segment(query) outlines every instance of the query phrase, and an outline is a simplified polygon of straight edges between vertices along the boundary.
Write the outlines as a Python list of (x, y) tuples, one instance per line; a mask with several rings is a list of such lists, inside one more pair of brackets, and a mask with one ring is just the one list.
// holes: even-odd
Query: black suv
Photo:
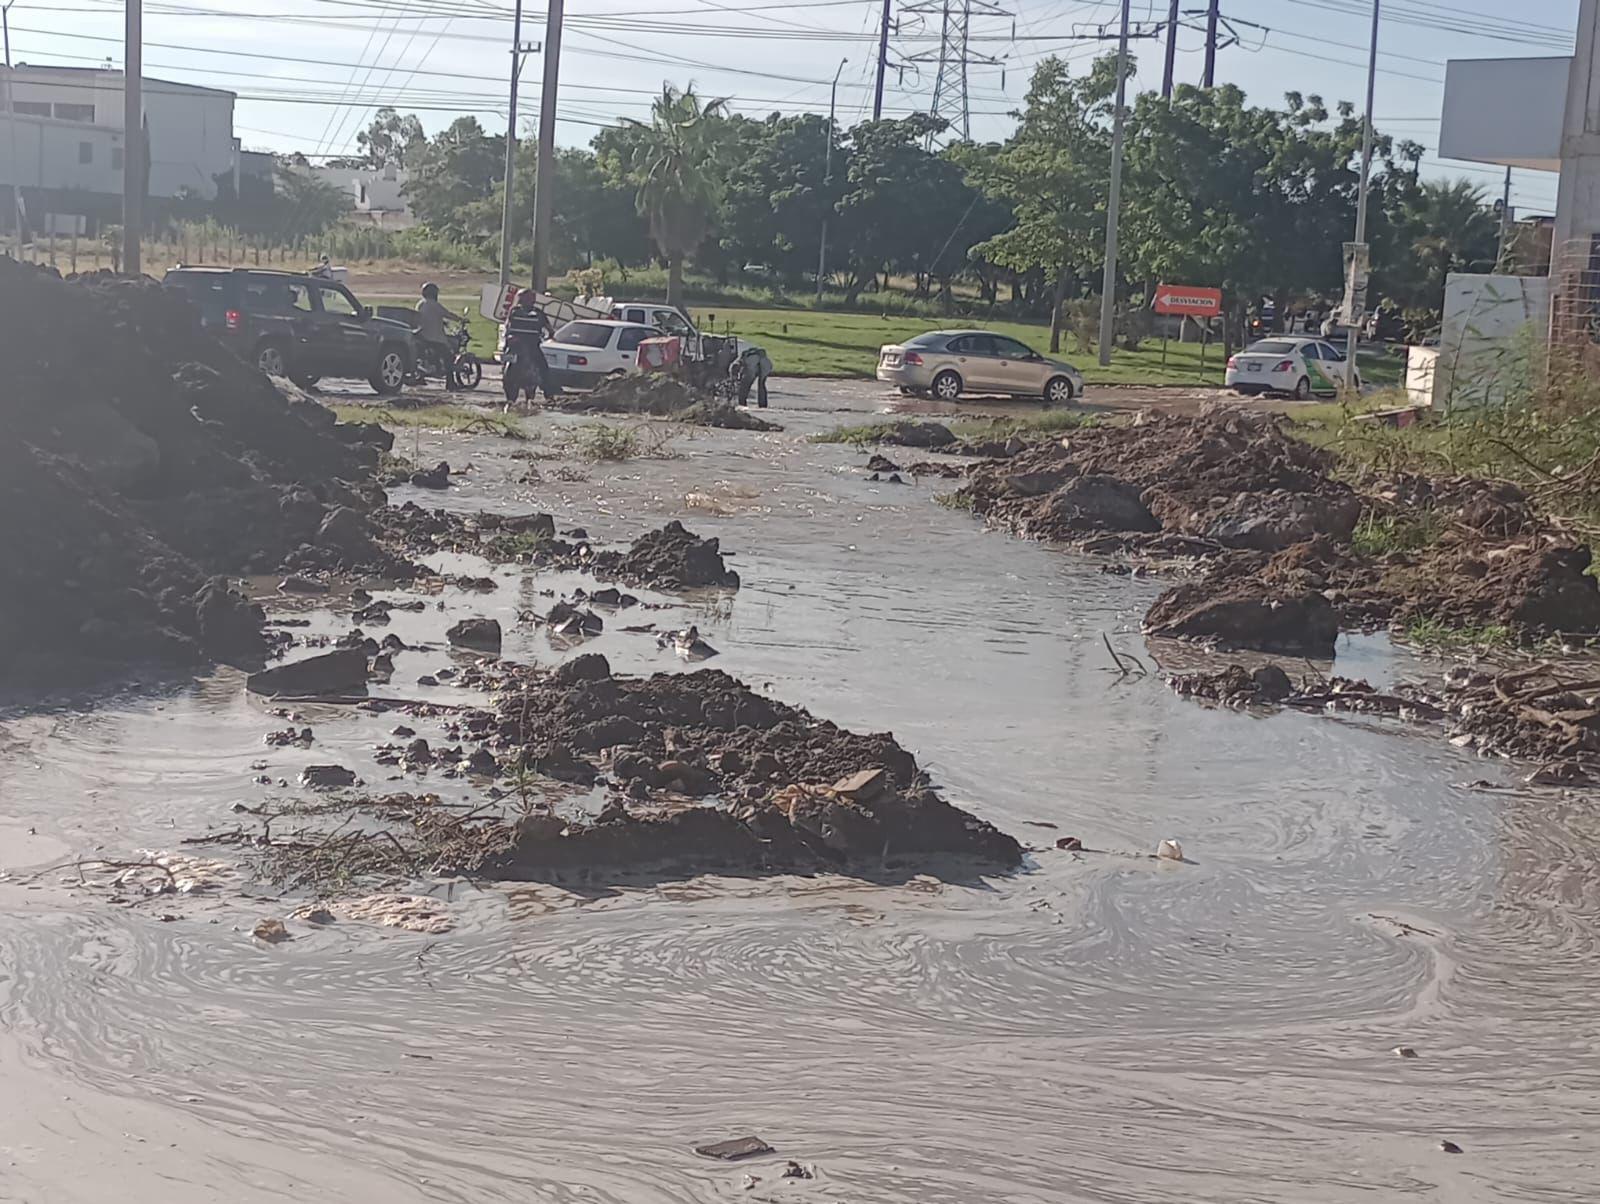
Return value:
[(311, 385), (324, 376), (365, 378), (379, 394), (399, 392), (414, 362), (413, 335), (408, 325), (376, 316), (341, 283), (311, 275), (257, 269), (180, 266), (167, 272), (162, 283), (182, 290), (198, 307), (204, 327), (269, 375), (285, 376), (299, 384)]

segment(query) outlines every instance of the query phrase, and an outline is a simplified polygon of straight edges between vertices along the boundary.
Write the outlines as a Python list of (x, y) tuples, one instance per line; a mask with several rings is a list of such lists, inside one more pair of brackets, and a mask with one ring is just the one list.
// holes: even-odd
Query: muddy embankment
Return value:
[(289, 402), (263, 377), (204, 334), (189, 303), (151, 281), (103, 277), (67, 282), (50, 273), (0, 258), (0, 358), (8, 377), (0, 398), (0, 488), (6, 522), (0, 524), (0, 682), (8, 686), (53, 686), (95, 680), (120, 667), (144, 662), (187, 667), (209, 660), (255, 665), (269, 653), (259, 610), (221, 575), (274, 571), (286, 562), (403, 572), (366, 539), (362, 514), (383, 498), (367, 481), (389, 436), (376, 427), (340, 425), (323, 406)]
[(716, 428), (770, 432), (781, 431), (784, 427), (688, 384), (674, 376), (662, 373), (626, 375), (606, 380), (588, 392), (563, 394), (555, 404), (567, 411), (670, 418), (689, 424)]
[(1132, 425), (1089, 428), (1039, 443), (1017, 456), (974, 468), (959, 495), (975, 513), (1017, 535), (1194, 570), (1155, 602), (1146, 618), (1146, 632), (1235, 648), (1329, 657), (1339, 632), (1424, 620), (1455, 627), (1499, 626), (1527, 639), (1600, 631), (1600, 593), (1588, 570), (1590, 550), (1548, 519), (1516, 485), (1472, 479), (1341, 479), (1333, 455), (1287, 435), (1275, 417), (1234, 410), (1200, 418), (1146, 416)]

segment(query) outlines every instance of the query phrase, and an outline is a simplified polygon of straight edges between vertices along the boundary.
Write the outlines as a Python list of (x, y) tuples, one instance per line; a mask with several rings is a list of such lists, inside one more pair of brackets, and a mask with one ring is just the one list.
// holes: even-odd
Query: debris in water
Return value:
[(450, 931), (454, 926), (447, 906), (437, 899), (425, 896), (380, 893), (334, 904), (344, 916), (352, 920), (368, 921), (417, 933), (440, 934)]
[(1184, 861), (1184, 853), (1180, 843), (1174, 839), (1165, 839), (1160, 842), (1156, 854), (1157, 858), (1178, 861)]
[(1444, 1152), (1448, 1154), (1459, 1154), (1463, 1152), (1463, 1148), (1453, 1141), (1446, 1139), (1439, 1141), (1439, 1148)]
[(1410, 1046), (1402, 1045), (1394, 1048), (1393, 1053), (1397, 1056), (1403, 1059), (1413, 1059), (1419, 1056), (1416, 1050)]
[(1055, 846), (1058, 850), (1069, 851), (1081, 851), (1084, 847), (1080, 838), (1073, 836), (1068, 836), (1057, 839)]
[(459, 621), (446, 631), (447, 640), (453, 645), (498, 654), (502, 645), (502, 632), (498, 620), (486, 618), (470, 618)]
[(809, 1180), (815, 1178), (815, 1174), (812, 1169), (794, 1160), (789, 1160), (780, 1176), (784, 1179), (800, 1179)]
[(694, 1146), (694, 1152), (702, 1156), (727, 1161), (739, 1160), (751, 1157), (773, 1153), (773, 1148), (759, 1137), (751, 1136)]
[(269, 943), (276, 943), (292, 939), (292, 935), (281, 920), (274, 918), (266, 918), (258, 922), (252, 930), (252, 934), (256, 939)]
[(246, 688), (249, 692), (271, 697), (307, 697), (336, 694), (365, 694), (369, 665), (367, 652), (359, 648), (343, 648), (251, 674), (246, 681)]
[(355, 773), (347, 767), (336, 765), (313, 765), (305, 768), (300, 775), (300, 783), (307, 788), (317, 790), (334, 790), (352, 787), (359, 783), (359, 779)]

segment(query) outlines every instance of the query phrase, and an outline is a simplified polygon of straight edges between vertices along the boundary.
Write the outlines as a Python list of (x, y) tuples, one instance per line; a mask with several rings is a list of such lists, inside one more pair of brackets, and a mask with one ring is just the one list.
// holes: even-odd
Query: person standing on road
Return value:
[(441, 370), (447, 390), (456, 390), (455, 375), (452, 369), (454, 354), (446, 327), (446, 321), (453, 319), (453, 315), (439, 300), (439, 289), (435, 283), (429, 282), (422, 287), (422, 297), (416, 307), (418, 332), (416, 337), (422, 345), (432, 351)]
[(738, 405), (747, 406), (752, 384), (756, 387), (758, 408), (768, 408), (767, 379), (773, 372), (773, 362), (760, 347), (748, 347), (740, 353), (738, 362), (739, 368)]
[(538, 302), (537, 294), (530, 288), (520, 291), (506, 321), (506, 348), (516, 351), (523, 369), (520, 380), (507, 383), (507, 401), (513, 401), (519, 391), (531, 402), (536, 388), (543, 391), (546, 400), (552, 399), (560, 390), (552, 391), (549, 368), (540, 345), (542, 339), (553, 336), (550, 320)]

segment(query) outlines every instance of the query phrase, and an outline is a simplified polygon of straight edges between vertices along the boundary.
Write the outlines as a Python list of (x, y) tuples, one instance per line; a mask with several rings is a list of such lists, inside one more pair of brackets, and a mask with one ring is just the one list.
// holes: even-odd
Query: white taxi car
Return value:
[[(1228, 360), (1225, 379), (1226, 386), (1242, 394), (1281, 393), (1303, 400), (1315, 395), (1334, 395), (1342, 388), (1345, 374), (1345, 352), (1331, 342), (1320, 338), (1282, 336), (1259, 340)], [(1357, 370), (1355, 387), (1360, 388), (1360, 376)]]
[(555, 384), (561, 387), (593, 388), (604, 380), (638, 372), (638, 350), (644, 340), (660, 337), (660, 331), (650, 326), (607, 319), (581, 319), (568, 322), (555, 332), (553, 339), (542, 341), (541, 347)]

